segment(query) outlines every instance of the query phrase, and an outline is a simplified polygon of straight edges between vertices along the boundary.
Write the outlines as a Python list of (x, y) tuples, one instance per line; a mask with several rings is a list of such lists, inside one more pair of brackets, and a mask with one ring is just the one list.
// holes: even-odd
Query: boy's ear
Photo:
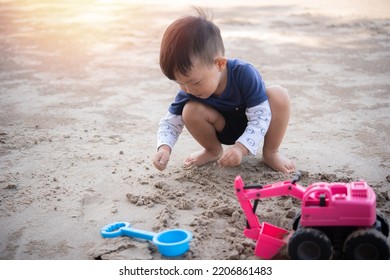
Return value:
[(215, 59), (215, 64), (220, 72), (221, 71), (226, 67), (227, 62), (227, 58), (225, 57), (219, 57)]

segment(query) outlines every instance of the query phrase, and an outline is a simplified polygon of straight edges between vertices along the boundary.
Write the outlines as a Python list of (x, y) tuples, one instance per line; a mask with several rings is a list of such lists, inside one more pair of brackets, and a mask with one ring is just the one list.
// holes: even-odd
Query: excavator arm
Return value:
[(260, 228), (260, 224), (258, 218), (256, 214), (256, 210), (258, 203), (260, 199), (265, 198), (283, 196), (293, 196), (301, 201), (306, 189), (303, 187), (297, 184), (301, 176), (299, 172), (293, 179), (294, 180), (281, 182), (264, 186), (260, 185), (245, 185), (241, 177), (242, 176), (237, 176), (234, 183), (236, 194), (238, 198), (240, 204), (247, 218), (248, 223), (247, 228), (253, 229), (256, 228)]

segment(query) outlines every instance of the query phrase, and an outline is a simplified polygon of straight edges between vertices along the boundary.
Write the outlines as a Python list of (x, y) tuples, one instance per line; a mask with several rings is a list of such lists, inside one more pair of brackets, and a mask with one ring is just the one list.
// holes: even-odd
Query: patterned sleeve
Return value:
[(237, 141), (244, 145), (249, 151), (252, 155), (256, 155), (260, 142), (265, 135), (269, 127), (271, 119), (271, 112), (268, 100), (266, 100), (258, 105), (246, 109), (246, 113), (248, 120), (248, 124), (244, 133), (240, 137)]
[(180, 115), (176, 115), (169, 112), (168, 112), (166, 116), (160, 120), (158, 129), (157, 138), (157, 149), (162, 145), (167, 145), (172, 149), (176, 142), (179, 136), (183, 129), (184, 125), (182, 118)]

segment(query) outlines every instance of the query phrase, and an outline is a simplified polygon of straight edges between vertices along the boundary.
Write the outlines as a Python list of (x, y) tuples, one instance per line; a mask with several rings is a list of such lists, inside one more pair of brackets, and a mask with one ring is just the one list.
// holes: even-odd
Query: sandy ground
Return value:
[[(128, 238), (103, 239), (99, 232), (104, 225), (118, 221), (128, 221), (136, 228), (157, 232), (167, 228), (177, 227), (190, 230), (194, 235), (190, 250), (181, 259), (256, 259), (253, 253), (254, 242), (242, 236), (245, 220), (234, 193), (233, 180), (240, 174), (246, 183), (267, 184), (292, 178), (273, 171), (261, 164), (261, 155), (246, 158), (240, 167), (222, 169), (214, 164), (186, 170), (180, 166), (184, 157), (200, 148), (185, 130), (180, 137), (167, 170), (159, 173), (150, 163), (155, 150), (157, 124), (177, 91), (177, 86), (162, 75), (158, 65), (159, 41), (166, 27), (177, 17), (194, 13), (189, 5), (194, 4), (213, 10), (215, 21), (221, 28), (228, 56), (243, 58), (257, 66), (268, 84), (280, 84), (289, 89), (293, 107), (293, 114), (281, 152), (294, 160), (304, 175), (301, 184), (305, 186), (318, 181), (347, 181), (364, 179), (376, 190), (378, 207), (385, 217), (390, 217), (390, 4), (387, 0), (363, 1), (241, 1), (183, 1), (178, 5), (156, 1), (97, 1), (0, 1), (0, 259), (162, 259), (151, 243)], [(290, 196), (262, 200), (257, 213), (260, 219), (288, 229), (301, 204)], [(287, 254), (283, 250), (274, 258), (285, 259)]]

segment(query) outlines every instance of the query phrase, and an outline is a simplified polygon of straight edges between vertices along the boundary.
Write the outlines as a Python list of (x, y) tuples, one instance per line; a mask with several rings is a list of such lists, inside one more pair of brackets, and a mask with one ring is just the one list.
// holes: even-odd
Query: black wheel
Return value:
[(300, 228), (294, 232), (289, 241), (288, 246), (288, 252), (290, 259), (297, 260), (321, 260), (325, 259), (328, 260), (332, 258), (333, 250), (332, 244), (329, 238), (324, 233), (317, 229), (311, 228)]
[(348, 236), (344, 244), (344, 251), (346, 259), (359, 260), (385, 260), (389, 259), (390, 255), (390, 250), (389, 245), (386, 237), (382, 233), (375, 229), (361, 229), (356, 231), (355, 231)]
[(381, 226), (380, 227), (381, 232), (387, 237), (389, 236), (389, 225), (387, 221), (381, 214), (377, 212), (377, 221), (379, 221)]

